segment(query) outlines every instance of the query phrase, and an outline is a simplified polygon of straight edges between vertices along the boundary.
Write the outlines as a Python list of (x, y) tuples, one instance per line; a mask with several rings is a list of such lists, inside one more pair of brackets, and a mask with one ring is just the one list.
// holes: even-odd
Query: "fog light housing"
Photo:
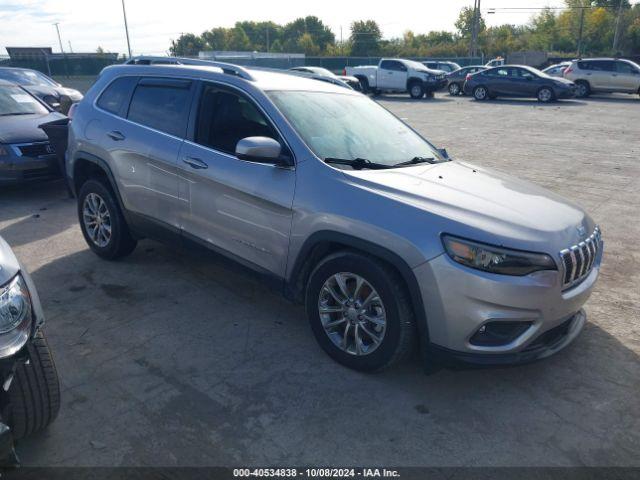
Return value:
[(494, 347), (507, 345), (515, 340), (530, 328), (533, 322), (529, 321), (491, 321), (481, 326), (468, 341), (475, 346), (490, 346)]

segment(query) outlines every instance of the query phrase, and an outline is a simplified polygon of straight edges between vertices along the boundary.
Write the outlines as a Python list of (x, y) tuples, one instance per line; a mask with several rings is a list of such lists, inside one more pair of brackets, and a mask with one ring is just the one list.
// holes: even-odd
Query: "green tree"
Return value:
[(284, 26), (282, 30), (282, 40), (285, 50), (293, 52), (302, 52), (299, 42), (301, 37), (306, 34), (310, 35), (314, 45), (318, 47), (320, 52), (326, 50), (327, 46), (335, 44), (335, 37), (332, 31), (318, 17), (312, 16), (308, 16), (303, 18), (298, 18)]
[(356, 56), (375, 56), (379, 54), (380, 50), (380, 42), (382, 38), (382, 33), (377, 23), (373, 20), (367, 20), (363, 21), (354, 21), (351, 25), (351, 33), (350, 37), (351, 49), (351, 55)]
[(177, 40), (171, 40), (170, 53), (174, 56), (198, 56), (199, 51), (203, 50), (205, 44), (202, 38), (191, 33), (190, 33), (180, 35)]
[(246, 51), (251, 50), (251, 43), (247, 35), (242, 27), (237, 25), (232, 29), (231, 29), (228, 41), (227, 48), (234, 51)]
[(227, 49), (228, 42), (229, 38), (229, 30), (223, 27), (219, 27), (203, 32), (201, 36), (204, 43), (206, 49), (217, 51), (221, 51)]
[[(473, 27), (474, 17), (474, 9), (471, 7), (463, 7), (460, 12), (459, 16), (454, 25), (458, 31), (459, 35), (464, 38), (468, 38), (471, 37)], [(486, 29), (486, 24), (484, 20), (480, 14), (479, 23), (479, 33)]]

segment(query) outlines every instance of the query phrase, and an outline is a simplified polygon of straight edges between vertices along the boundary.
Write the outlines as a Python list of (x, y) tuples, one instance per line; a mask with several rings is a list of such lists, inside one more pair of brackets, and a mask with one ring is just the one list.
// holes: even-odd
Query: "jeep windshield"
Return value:
[(348, 162), (359, 159), (358, 167), (367, 168), (365, 161), (373, 164), (394, 167), (417, 158), (433, 159), (430, 163), (446, 161), (435, 148), (392, 114), (372, 100), (363, 95), (351, 95), (328, 92), (284, 91), (270, 91), (268, 95), (314, 153), (322, 160), (333, 159), (342, 159), (342, 163), (330, 162), (340, 168), (353, 168)]

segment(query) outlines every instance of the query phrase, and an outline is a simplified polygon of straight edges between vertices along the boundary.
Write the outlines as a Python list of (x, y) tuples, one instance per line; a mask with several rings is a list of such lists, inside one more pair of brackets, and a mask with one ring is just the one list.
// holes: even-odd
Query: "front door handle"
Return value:
[(195, 169), (207, 169), (209, 165), (199, 158), (187, 156), (183, 160), (183, 162)]
[(121, 141), (125, 140), (126, 137), (120, 132), (118, 131), (112, 131), (106, 134), (110, 138), (115, 141)]

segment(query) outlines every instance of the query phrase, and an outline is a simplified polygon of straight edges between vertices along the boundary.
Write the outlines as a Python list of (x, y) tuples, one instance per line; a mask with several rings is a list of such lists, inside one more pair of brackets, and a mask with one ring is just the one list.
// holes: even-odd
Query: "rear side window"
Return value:
[(138, 81), (138, 77), (128, 76), (116, 79), (106, 88), (100, 96), (97, 102), (98, 107), (116, 115), (124, 116), (127, 102), (133, 89)]
[(396, 61), (383, 61), (380, 66), (383, 69), (387, 70), (402, 71), (406, 71), (406, 67), (400, 62)]
[(132, 121), (178, 137), (183, 137), (186, 132), (187, 119), (190, 107), (191, 91), (191, 81), (183, 80), (152, 78), (142, 78), (138, 84), (132, 97), (127, 118)]
[(599, 71), (615, 71), (615, 62), (610, 60), (591, 60), (589, 61), (584, 61), (578, 62), (579, 68), (584, 70)]

